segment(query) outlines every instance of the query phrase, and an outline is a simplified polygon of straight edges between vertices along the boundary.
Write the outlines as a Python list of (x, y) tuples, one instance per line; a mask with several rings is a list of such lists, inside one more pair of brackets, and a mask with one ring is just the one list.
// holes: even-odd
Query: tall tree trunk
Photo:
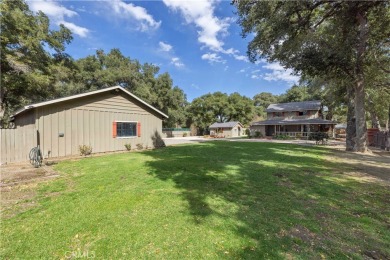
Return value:
[(355, 147), (356, 129), (356, 123), (355, 112), (354, 99), (351, 97), (354, 97), (355, 93), (354, 88), (353, 86), (348, 86), (347, 89), (347, 119), (346, 140), (346, 150), (349, 151), (353, 151), (354, 147)]
[(366, 50), (367, 36), (368, 36), (367, 19), (366, 14), (361, 11), (357, 13), (357, 18), (359, 25), (359, 41), (357, 47), (355, 71), (356, 78), (355, 87), (355, 106), (356, 128), (356, 135), (354, 151), (361, 152), (367, 152), (367, 133), (365, 113), (365, 98), (364, 59), (364, 55)]
[(390, 105), (389, 103), (388, 114), (388, 118), (386, 126), (387, 130), (390, 130)]
[(381, 128), (379, 118), (375, 110), (375, 106), (371, 96), (368, 95), (368, 104), (369, 102), (368, 108), (370, 115), (372, 128), (376, 128), (380, 130), (381, 130)]
[(364, 87), (364, 81), (365, 80), (360, 77), (358, 77), (358, 79), (357, 83), (355, 87), (355, 107), (356, 129), (356, 133), (355, 146), (353, 150), (357, 152), (363, 152), (363, 153), (367, 151), (367, 134), (366, 121), (364, 103), (365, 98)]
[(380, 130), (381, 132), (381, 127), (379, 119), (376, 113), (374, 112), (370, 112), (370, 113), (372, 128), (376, 128)]

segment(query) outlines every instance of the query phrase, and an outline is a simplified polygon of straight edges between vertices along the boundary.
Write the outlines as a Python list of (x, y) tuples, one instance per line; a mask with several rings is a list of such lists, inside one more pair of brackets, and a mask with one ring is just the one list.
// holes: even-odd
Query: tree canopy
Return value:
[(53, 85), (55, 78), (52, 73), (54, 69), (55, 64), (59, 62), (64, 55), (65, 45), (71, 42), (72, 38), (70, 30), (61, 25), (59, 30), (49, 30), (49, 18), (42, 11), (35, 14), (30, 11), (27, 4), (23, 1), (19, 0), (5, 0), (0, 2), (1, 46), (1, 75), (0, 106), (0, 118), (7, 117), (11, 111), (34, 100), (40, 100), (52, 97), (54, 92)]
[(247, 125), (252, 121), (254, 114), (254, 110), (253, 101), (249, 98), (242, 96), (238, 93), (233, 93), (229, 95), (221, 92), (216, 92), (207, 94), (193, 100), (188, 109), (191, 120), (202, 132), (215, 122), (219, 122), (240, 121), (242, 124)]
[(242, 33), (244, 37), (249, 34), (254, 34), (254, 38), (250, 42), (248, 46), (248, 55), (251, 62), (260, 57), (265, 57), (270, 61), (278, 61), (285, 67), (294, 69), (296, 72), (313, 77), (319, 76), (328, 79), (347, 79), (351, 83), (345, 86), (351, 91), (347, 91), (348, 98), (353, 99), (356, 134), (354, 150), (364, 152), (367, 148), (366, 138), (365, 115), (366, 73), (374, 64), (375, 57), (388, 58), (389, 48), (384, 46), (389, 43), (390, 25), (389, 3), (384, 1), (317, 1), (313, 0), (304, 2), (290, 1), (260, 1), (238, 0), (234, 2), (238, 10), (239, 23), (242, 28)]

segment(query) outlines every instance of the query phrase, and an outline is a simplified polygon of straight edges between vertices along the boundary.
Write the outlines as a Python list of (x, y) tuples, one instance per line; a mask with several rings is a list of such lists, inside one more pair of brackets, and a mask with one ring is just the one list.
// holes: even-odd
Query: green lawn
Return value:
[(34, 259), (41, 258), (90, 257), (115, 259), (148, 258), (181, 259), (230, 258), (276, 259), (351, 258), (361, 259), (369, 257), (383, 259), (390, 258), (390, 188), (378, 183), (360, 181), (345, 174), (350, 169), (345, 166), (324, 160), (328, 149), (282, 144), (215, 141), (199, 144), (177, 146), (151, 151), (126, 153), (61, 162), (55, 168), (62, 176), (48, 184), (41, 184), (36, 201), (38, 206), (8, 219), (2, 219), (0, 259)]

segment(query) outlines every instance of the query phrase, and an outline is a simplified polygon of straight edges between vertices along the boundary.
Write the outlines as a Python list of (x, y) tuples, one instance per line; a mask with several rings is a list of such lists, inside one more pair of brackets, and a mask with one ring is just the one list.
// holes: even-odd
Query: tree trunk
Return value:
[(353, 151), (354, 147), (355, 147), (356, 129), (355, 108), (354, 103), (354, 99), (351, 97), (354, 97), (354, 91), (355, 93), (353, 86), (348, 86), (347, 89), (347, 119), (346, 140), (346, 150), (349, 151)]
[(374, 112), (370, 112), (370, 113), (372, 128), (376, 128), (380, 130), (381, 132), (381, 127), (379, 119), (376, 113)]
[(357, 18), (359, 25), (359, 32), (357, 50), (356, 55), (357, 55), (356, 59), (355, 72), (356, 77), (355, 88), (355, 106), (356, 128), (356, 135), (354, 151), (363, 153), (367, 151), (367, 134), (365, 112), (365, 92), (364, 65), (364, 56), (366, 49), (367, 38), (368, 36), (367, 19), (366, 14), (361, 11), (357, 13)]
[(372, 128), (376, 128), (380, 130), (381, 130), (381, 128), (379, 118), (375, 110), (375, 106), (373, 101), (371, 97), (372, 96), (368, 96), (368, 100), (369, 104), (368, 108), (370, 115), (371, 120), (371, 124)]
[(365, 98), (364, 87), (364, 81), (365, 80), (360, 77), (358, 77), (358, 79), (357, 83), (355, 87), (355, 107), (356, 129), (356, 133), (355, 146), (353, 150), (357, 152), (363, 152), (363, 153), (367, 151), (367, 137), (366, 133), (367, 133), (365, 113), (364, 102)]
[(386, 123), (387, 127), (386, 125), (387, 130), (390, 130), (390, 105), (389, 103), (388, 116), (387, 125)]

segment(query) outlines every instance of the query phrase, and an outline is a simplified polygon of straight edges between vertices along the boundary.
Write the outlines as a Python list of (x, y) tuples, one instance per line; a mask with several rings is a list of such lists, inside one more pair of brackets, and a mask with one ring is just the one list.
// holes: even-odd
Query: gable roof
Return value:
[(216, 122), (212, 124), (209, 128), (232, 128), (238, 124), (242, 127), (244, 126), (240, 123), (241, 122), (235, 121), (231, 122), (227, 122), (221, 123)]
[(79, 98), (97, 94), (115, 90), (123, 91), (126, 94), (140, 102), (161, 115), (166, 118), (168, 118), (168, 116), (159, 110), (144, 101), (130, 92), (120, 86), (112, 86), (114, 87), (110, 87), (94, 91), (84, 93), (70, 96), (42, 102), (28, 105), (23, 107), (15, 112), (12, 116), (13, 117), (27, 110), (52, 104)]
[(291, 111), (295, 111), (314, 110), (319, 110), (321, 107), (321, 101), (317, 100), (313, 101), (293, 102), (288, 103), (284, 103), (270, 104), (267, 108), (267, 112), (274, 112)]
[(267, 120), (255, 122), (251, 124), (252, 126), (257, 125), (290, 125), (309, 124), (329, 124), (334, 125), (338, 124), (334, 121), (326, 120), (319, 118), (314, 118), (310, 119), (293, 119), (273, 120)]

